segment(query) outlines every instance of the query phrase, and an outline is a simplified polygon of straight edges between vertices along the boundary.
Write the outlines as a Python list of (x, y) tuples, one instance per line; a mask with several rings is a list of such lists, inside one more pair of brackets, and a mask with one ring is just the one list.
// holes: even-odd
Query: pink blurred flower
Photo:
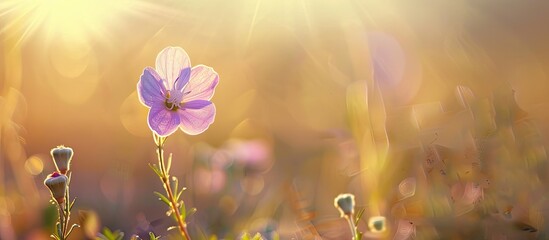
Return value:
[(269, 144), (265, 141), (260, 139), (248, 140), (233, 139), (227, 142), (227, 148), (233, 156), (235, 160), (243, 165), (245, 165), (256, 168), (268, 168), (271, 164), (271, 160), (272, 150)]
[(218, 74), (210, 67), (203, 65), (198, 65), (191, 68), (190, 60), (187, 54), (182, 48), (176, 47), (167, 47), (158, 54), (156, 61), (156, 70), (150, 67), (146, 67), (137, 85), (138, 96), (141, 103), (150, 108), (148, 119), (148, 126), (157, 134), (164, 137), (169, 135), (176, 131), (178, 127), (184, 132), (190, 135), (196, 135), (205, 131), (214, 121), (216, 109), (214, 104), (209, 101), (213, 95), (219, 79)]
[(215, 168), (209, 169), (201, 167), (194, 170), (194, 176), (196, 185), (195, 186), (195, 191), (200, 194), (212, 194), (217, 193), (224, 188), (227, 181), (227, 176), (223, 169), (219, 168)]

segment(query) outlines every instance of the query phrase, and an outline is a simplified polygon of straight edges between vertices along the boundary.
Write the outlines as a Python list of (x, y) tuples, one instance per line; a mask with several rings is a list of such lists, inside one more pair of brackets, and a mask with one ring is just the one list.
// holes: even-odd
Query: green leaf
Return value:
[(156, 192), (153, 193), (159, 197), (159, 200), (163, 201), (163, 202), (169, 206), (171, 206), (171, 204), (168, 198), (162, 194), (158, 192), (154, 191)]
[(355, 225), (358, 226), (358, 224), (363, 215), (365, 211), (365, 208), (362, 208), (357, 212), (355, 220)]
[(156, 240), (160, 239), (160, 236), (154, 236), (156, 235), (152, 232), (149, 232), (149, 239), (152, 240)]
[(74, 229), (75, 228), (79, 227), (81, 226), (77, 224), (73, 224), (67, 233), (67, 238), (69, 236)]
[(162, 175), (156, 164), (153, 164), (149, 163), (149, 167), (161, 178), (162, 178)]
[(182, 193), (188, 188), (184, 187), (177, 193), (176, 198), (178, 200), (182, 194)]
[(73, 207), (76, 200), (76, 199), (75, 197), (69, 205), (69, 213), (71, 211)]
[(197, 212), (197, 209), (196, 208), (192, 208), (185, 214), (188, 216), (192, 215)]
[[(173, 175), (172, 180), (174, 184), (174, 188), (173, 188), (176, 193), (178, 192), (178, 181), (177, 177), (174, 176)], [(177, 194), (175, 197), (175, 201), (177, 202), (179, 198), (179, 197)]]
[(105, 227), (101, 235), (100, 233), (98, 239), (105, 240), (122, 240), (124, 236), (124, 233), (119, 230), (117, 230), (114, 232), (113, 232), (109, 229)]
[(104, 228), (103, 233), (107, 240), (108, 239), (114, 239), (114, 236), (111, 230), (107, 228)]
[(356, 239), (362, 239), (363, 235), (363, 233), (359, 231), (357, 231), (357, 235)]
[(170, 153), (168, 159), (166, 170), (166, 172), (169, 172), (171, 168), (172, 160), (172, 153)]
[(181, 201), (180, 204), (180, 209), (181, 219), (184, 223), (185, 222), (187, 213), (186, 211), (186, 207), (184, 201)]
[(178, 229), (178, 226), (171, 226), (167, 228), (167, 231), (176, 230)]

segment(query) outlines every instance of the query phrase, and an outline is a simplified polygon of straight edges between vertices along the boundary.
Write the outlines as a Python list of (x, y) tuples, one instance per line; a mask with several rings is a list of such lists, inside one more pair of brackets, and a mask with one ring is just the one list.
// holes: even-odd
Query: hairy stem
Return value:
[(65, 224), (64, 224), (62, 232), (63, 232), (63, 237), (65, 240), (67, 236), (66, 236), (68, 229), (70, 214), (70, 199), (69, 192), (70, 180), (70, 176), (69, 174), (69, 179), (67, 183), (66, 192), (66, 197), (64, 211)]
[(176, 217), (179, 229), (184, 238), (188, 240), (191, 240), (186, 227), (186, 223), (182, 220), (180, 211), (169, 182), (169, 174), (165, 167), (163, 153), (163, 145), (166, 139), (162, 137), (158, 137), (157, 145), (158, 149), (158, 156), (161, 174), (161, 178), (164, 187), (168, 195), (168, 199), (170, 200), (170, 206)]
[(61, 204), (58, 204), (57, 209), (58, 207), (59, 215), (59, 226), (61, 227), (61, 231), (60, 236), (59, 236), (61, 240), (65, 240), (65, 228), (64, 230), (65, 222), (65, 215), (63, 207)]

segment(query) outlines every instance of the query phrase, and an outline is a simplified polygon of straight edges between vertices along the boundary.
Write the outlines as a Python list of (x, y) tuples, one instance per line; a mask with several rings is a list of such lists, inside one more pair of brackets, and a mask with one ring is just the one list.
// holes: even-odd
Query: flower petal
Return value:
[(177, 128), (180, 124), (180, 119), (176, 111), (171, 111), (166, 108), (163, 103), (160, 104), (156, 104), (152, 106), (149, 112), (148, 120), (148, 124), (151, 129), (157, 134), (164, 137), (169, 135), (176, 131)]
[(188, 109), (201, 109), (211, 104), (212, 104), (212, 102), (205, 100), (193, 100), (195, 101), (186, 102), (184, 103), (183, 108)]
[[(188, 73), (191, 66), (190, 60), (187, 53), (183, 49), (179, 47), (167, 47), (161, 51), (158, 55), (156, 59), (156, 69), (159, 75), (164, 82), (166, 89), (171, 90), (175, 89), (180, 90), (184, 87), (188, 80), (189, 73)], [(179, 88), (173, 88), (175, 87), (181, 87)]]
[(196, 100), (184, 104), (183, 108), (178, 110), (179, 115), (180, 119), (180, 126), (181, 130), (190, 135), (196, 135), (201, 133), (205, 131), (214, 121), (215, 117), (216, 109), (214, 104), (208, 101), (204, 100)]
[(189, 81), (191, 72), (191, 67), (182, 69), (178, 77), (175, 81), (174, 86), (174, 90), (176, 90), (182, 92), (184, 87), (186, 86)]
[(153, 68), (148, 67), (144, 69), (144, 70), (137, 85), (137, 91), (140, 102), (149, 107), (150, 107), (156, 102), (164, 102), (164, 95), (165, 91), (164, 87), (161, 82), (161, 79)]
[(184, 94), (183, 99), (184, 102), (189, 102), (193, 100), (210, 100), (212, 97), (219, 80), (218, 74), (210, 67), (203, 65), (198, 65), (192, 68), (189, 81), (183, 90)]

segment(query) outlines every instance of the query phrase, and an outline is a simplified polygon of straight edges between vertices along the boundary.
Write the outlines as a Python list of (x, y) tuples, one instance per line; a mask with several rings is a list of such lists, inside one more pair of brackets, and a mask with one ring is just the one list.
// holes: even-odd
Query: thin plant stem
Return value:
[(70, 209), (72, 204), (69, 200), (70, 200), (69, 192), (70, 178), (70, 174), (69, 172), (68, 179), (69, 179), (65, 190), (65, 201), (62, 203), (58, 203), (57, 206), (59, 213), (59, 220), (60, 234), (59, 232), (57, 233), (61, 236), (57, 236), (62, 240), (66, 240), (71, 231), (74, 226), (69, 230), (70, 213)]
[(347, 220), (349, 224), (350, 230), (351, 228), (352, 238), (354, 240), (358, 240), (357, 238), (357, 234), (356, 227), (353, 220), (352, 219), (352, 214), (349, 214), (344, 217), (347, 219)]
[(63, 228), (63, 232), (64, 238), (68, 237), (67, 233), (68, 233), (70, 217), (69, 202), (67, 199), (64, 209), (65, 219), (65, 224)]
[(65, 218), (65, 224), (63, 227), (63, 238), (68, 237), (66, 234), (68, 229), (70, 213), (70, 198), (69, 194), (70, 178), (70, 172), (69, 174), (66, 189), (66, 197), (64, 210)]
[(161, 178), (164, 187), (168, 195), (168, 199), (170, 200), (170, 206), (176, 217), (179, 229), (184, 238), (188, 240), (191, 240), (186, 227), (186, 223), (182, 220), (181, 215), (170, 185), (169, 180), (169, 174), (165, 167), (163, 153), (163, 145), (166, 139), (167, 138), (158, 136), (157, 146), (158, 148), (158, 156), (161, 174)]
[(61, 228), (60, 239), (63, 240), (65, 239), (65, 229), (64, 231), (65, 225), (65, 215), (63, 207), (61, 204), (58, 204), (59, 218), (59, 223)]

